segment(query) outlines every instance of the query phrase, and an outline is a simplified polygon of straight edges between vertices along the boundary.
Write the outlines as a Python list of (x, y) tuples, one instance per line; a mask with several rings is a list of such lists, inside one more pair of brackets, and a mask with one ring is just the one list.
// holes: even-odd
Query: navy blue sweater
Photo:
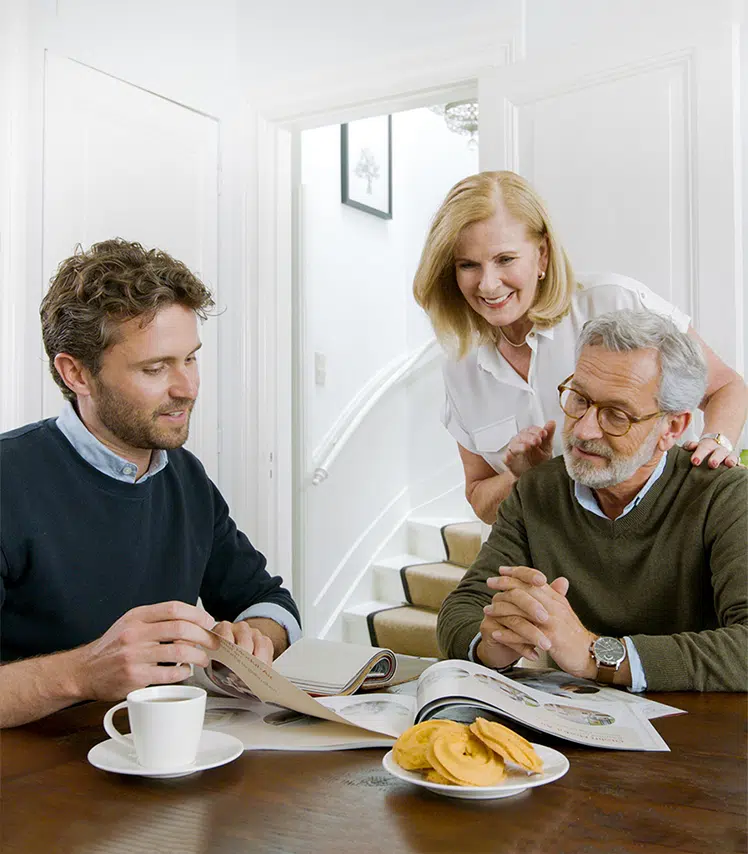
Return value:
[(99, 472), (80, 456), (50, 418), (0, 436), (0, 660), (7, 661), (74, 648), (101, 636), (118, 618), (133, 607), (174, 600), (195, 604), (199, 595), (206, 609), (216, 620), (232, 620), (252, 604), (274, 602), (300, 619), (291, 595), (281, 586), (281, 578), (268, 575), (265, 559), (230, 519), (227, 505), (197, 459), (185, 449), (169, 451), (169, 463), (164, 470), (140, 484), (122, 483)]

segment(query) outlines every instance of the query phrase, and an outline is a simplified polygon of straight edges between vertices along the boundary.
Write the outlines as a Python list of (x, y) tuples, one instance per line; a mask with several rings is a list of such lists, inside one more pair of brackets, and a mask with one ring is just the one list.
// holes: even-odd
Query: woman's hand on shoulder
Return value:
[(556, 427), (555, 421), (550, 420), (542, 427), (534, 425), (523, 429), (509, 442), (503, 458), (504, 465), (518, 478), (528, 470), (551, 459), (553, 455), (553, 439)]
[(694, 441), (687, 442), (683, 444), (684, 449), (692, 452), (691, 462), (698, 467), (704, 460), (708, 460), (708, 464), (710, 468), (716, 468), (722, 464), (730, 468), (740, 465), (740, 461), (737, 455), (733, 452), (729, 452), (726, 448), (710, 438), (702, 438), (698, 442)]

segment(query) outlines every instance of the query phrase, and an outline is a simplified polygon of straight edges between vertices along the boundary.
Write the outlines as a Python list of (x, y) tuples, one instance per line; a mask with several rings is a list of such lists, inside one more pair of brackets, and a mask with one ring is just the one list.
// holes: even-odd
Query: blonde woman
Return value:
[[(555, 233), (542, 200), (528, 183), (514, 172), (483, 172), (464, 179), (453, 187), (433, 220), (414, 281), (414, 297), (430, 317), (438, 338), (453, 355), (444, 366), (446, 400), (442, 421), (457, 442), (465, 473), (467, 498), (479, 518), (492, 525), (499, 506), (521, 473), (562, 451), (556, 426), (564, 416), (559, 407), (557, 386), (573, 372), (576, 340), (586, 320), (615, 309), (648, 309), (665, 315), (700, 343), (707, 361), (710, 379), (702, 405), (705, 428), (698, 442), (691, 443), (693, 464), (736, 466), (738, 459), (733, 450), (745, 422), (748, 394), (742, 378), (724, 363), (694, 332), (686, 315), (636, 280), (615, 274), (576, 275)], [(626, 401), (612, 402), (626, 410)]]

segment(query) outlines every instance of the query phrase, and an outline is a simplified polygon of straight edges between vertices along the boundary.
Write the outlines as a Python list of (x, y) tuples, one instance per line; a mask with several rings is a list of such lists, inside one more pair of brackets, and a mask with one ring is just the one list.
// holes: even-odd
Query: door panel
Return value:
[[(165, 250), (188, 265), (213, 291), (217, 304), (218, 152), (218, 121), (71, 60), (48, 53), (45, 74), (43, 262), (44, 278), (40, 298), (60, 261), (72, 254), (77, 243), (86, 248), (93, 242), (116, 236)], [(194, 413), (188, 447), (200, 457), (212, 478), (216, 478), (218, 446), (217, 321), (211, 318), (200, 328), (203, 345), (199, 358), (202, 382), (199, 401)], [(43, 399), (44, 418), (57, 414), (61, 406), (61, 396), (45, 368)]]

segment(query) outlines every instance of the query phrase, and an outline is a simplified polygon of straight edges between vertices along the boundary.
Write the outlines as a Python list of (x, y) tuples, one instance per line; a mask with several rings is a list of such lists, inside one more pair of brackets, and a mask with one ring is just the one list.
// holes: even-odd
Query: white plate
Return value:
[(562, 777), (569, 770), (569, 761), (563, 754), (549, 747), (532, 744), (544, 764), (543, 771), (537, 774), (530, 774), (511, 764), (507, 766), (507, 775), (499, 785), (484, 787), (450, 785), (428, 782), (420, 771), (409, 771), (400, 767), (395, 761), (391, 749), (383, 758), (383, 767), (391, 774), (400, 779), (445, 796), (466, 799), (492, 799), (510, 797), (532, 788), (550, 783)]
[(204, 730), (201, 737), (195, 762), (182, 768), (163, 771), (155, 771), (144, 768), (137, 763), (134, 749), (109, 739), (93, 747), (88, 754), (88, 761), (99, 769), (115, 773), (160, 778), (172, 778), (185, 776), (225, 764), (239, 757), (244, 749), (242, 742), (231, 735), (210, 730)]

